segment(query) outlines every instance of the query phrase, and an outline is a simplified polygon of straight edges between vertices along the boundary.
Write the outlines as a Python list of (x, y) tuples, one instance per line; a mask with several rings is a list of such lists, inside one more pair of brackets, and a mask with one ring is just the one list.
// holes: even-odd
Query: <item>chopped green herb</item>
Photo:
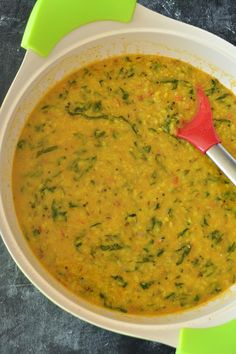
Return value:
[(103, 301), (104, 306), (110, 309), (116, 310), (121, 312), (123, 313), (127, 313), (127, 310), (125, 308), (118, 306), (114, 307), (108, 299), (108, 298), (105, 294), (101, 293), (99, 295), (100, 297)]
[(98, 129), (97, 128), (94, 132), (94, 137), (97, 139), (101, 138), (106, 136), (106, 132)]
[(188, 169), (186, 169), (183, 171), (183, 175), (186, 176), (189, 174), (190, 170)]
[(112, 137), (115, 139), (118, 139), (120, 135), (117, 131), (113, 131), (112, 133)]
[(38, 132), (44, 132), (44, 129), (46, 124), (44, 122), (43, 124), (39, 124), (35, 125), (35, 131)]
[(83, 69), (84, 75), (85, 76), (90, 74), (90, 70), (87, 68), (85, 68)]
[(218, 84), (218, 80), (214, 79), (211, 79), (211, 86), (207, 91), (206, 89), (206, 94), (209, 96), (217, 92), (218, 90), (217, 86)]
[(225, 93), (220, 96), (215, 99), (217, 100), (220, 101), (218, 100), (223, 100), (230, 95), (227, 93)]
[(193, 96), (194, 92), (194, 89), (192, 87), (189, 91), (189, 95), (192, 96)]
[(148, 253), (150, 250), (149, 251), (150, 246), (154, 244), (154, 240), (152, 238), (151, 241), (150, 239), (144, 248), (143, 246), (143, 250)]
[(77, 82), (77, 80), (73, 79), (74, 80), (69, 80), (68, 83), (71, 87), (72, 86), (76, 84)]
[[(151, 175), (151, 180), (150, 185), (155, 185), (157, 181), (157, 172), (158, 171), (154, 170)], [(153, 209), (156, 210), (158, 209), (157, 205), (160, 203), (157, 203), (155, 208)]]
[(65, 100), (68, 96), (69, 92), (68, 90), (65, 90), (61, 92), (58, 97), (61, 99)]
[(218, 196), (217, 199), (220, 200), (227, 201), (225, 200), (230, 201), (236, 201), (236, 192), (234, 191), (228, 191)]
[(147, 231), (151, 231), (158, 230), (160, 229), (162, 225), (162, 221), (158, 219), (154, 216), (150, 219), (148, 230), (147, 228)]
[(42, 193), (44, 196), (45, 192), (47, 192), (53, 193), (57, 188), (54, 184), (53, 186), (52, 183), (51, 179), (46, 179), (44, 183), (40, 186), (39, 190), (42, 196)]
[(217, 244), (221, 242), (223, 238), (223, 233), (218, 230), (213, 230), (215, 231), (210, 232), (207, 237), (211, 239), (215, 244)]
[(120, 306), (116, 307), (112, 307), (113, 310), (119, 311), (123, 313), (127, 313), (127, 309), (126, 309), (122, 307), (118, 307)]
[(172, 134), (173, 130), (174, 130), (176, 125), (178, 124), (179, 120), (176, 113), (175, 113), (171, 115), (169, 114), (167, 115), (165, 120), (162, 126), (162, 128), (165, 133)]
[(42, 233), (41, 232), (40, 228), (36, 228), (35, 230), (34, 228), (32, 232), (33, 236), (38, 236)]
[(184, 229), (180, 232), (178, 233), (178, 237), (183, 237), (187, 232), (188, 230), (189, 232), (189, 228), (186, 228)]
[(149, 145), (147, 145), (143, 147), (143, 149), (146, 153), (150, 153), (151, 149), (151, 146)]
[(92, 156), (92, 157), (85, 158), (79, 157), (72, 161), (70, 168), (76, 175), (76, 176), (74, 179), (78, 181), (80, 179), (91, 170), (94, 166), (97, 160), (97, 158), (96, 156)]
[(165, 79), (167, 80), (163, 80), (159, 81), (159, 83), (164, 84), (172, 84), (172, 90), (173, 90), (177, 89), (179, 82), (179, 80), (175, 79)]
[(47, 148), (40, 150), (37, 152), (36, 157), (39, 157), (44, 154), (49, 153), (58, 149), (58, 146), (56, 145), (52, 146), (51, 146)]
[(168, 294), (165, 298), (165, 299), (174, 300), (176, 296), (175, 292), (172, 292)]
[(122, 88), (120, 86), (120, 89), (122, 97), (123, 100), (126, 101), (127, 104), (129, 97), (129, 93)]
[(51, 205), (51, 215), (53, 220), (56, 221), (67, 221), (67, 211), (62, 210), (62, 204), (59, 202), (55, 200), (54, 199)]
[(132, 61), (129, 56), (125, 56), (124, 58), (126, 62), (132, 62)]
[(43, 105), (45, 106), (41, 107), (41, 111), (45, 112), (46, 114), (49, 109), (50, 108), (53, 106), (46, 104), (48, 105)]
[(209, 226), (208, 219), (207, 221), (207, 216), (205, 215), (204, 214), (201, 224), (202, 227)]
[(130, 223), (131, 222), (135, 222), (136, 224), (137, 220), (137, 214), (135, 213), (130, 213), (132, 214), (128, 214), (125, 218), (126, 221)]
[(214, 183), (218, 183), (220, 181), (221, 177), (220, 176), (210, 175), (210, 174), (204, 179), (204, 183), (207, 184), (209, 183), (207, 182)]
[(146, 161), (147, 159), (146, 153), (149, 153), (151, 150), (151, 146), (140, 146), (140, 144), (136, 141), (134, 141), (134, 148), (131, 148), (130, 150), (130, 154), (136, 159), (141, 159)]
[(92, 110), (95, 112), (100, 112), (101, 111), (103, 107), (102, 106), (102, 102), (100, 101), (95, 101), (97, 102), (93, 102), (92, 105)]
[(74, 244), (77, 251), (79, 250), (83, 243), (82, 244), (81, 237), (80, 236), (76, 238)]
[(101, 245), (100, 248), (102, 251), (115, 251), (123, 249), (124, 247), (123, 245), (116, 243), (109, 245)]
[(142, 287), (141, 288), (145, 290), (150, 288), (150, 286), (154, 284), (154, 281), (151, 281), (147, 282), (141, 282), (138, 284)]
[(148, 129), (148, 130), (154, 133), (157, 133), (158, 132), (155, 128), (151, 127), (149, 128)]
[(191, 250), (191, 245), (189, 244), (187, 244), (185, 245), (178, 249), (177, 249), (176, 253), (177, 252), (181, 254), (177, 262), (176, 261), (176, 265), (178, 265), (182, 264), (185, 258), (187, 257)]
[(80, 132), (75, 132), (77, 133), (73, 133), (73, 137), (74, 136), (78, 139), (79, 139), (83, 141), (85, 140), (85, 138), (84, 134)]
[(199, 275), (201, 277), (209, 277), (214, 274), (217, 269), (216, 265), (210, 260), (207, 260), (201, 268)]
[(22, 139), (18, 141), (17, 146), (18, 149), (23, 149), (24, 148), (26, 144), (26, 140)]
[(216, 127), (218, 127), (222, 125), (223, 124), (227, 124), (228, 127), (230, 127), (232, 123), (229, 119), (225, 119), (221, 118), (222, 119), (218, 118), (220, 119), (214, 119), (214, 123)]
[(149, 254), (145, 256), (141, 259), (141, 260), (137, 262), (138, 264), (147, 263), (153, 263), (155, 262), (155, 258), (154, 255), (150, 254)]
[(119, 76), (123, 79), (130, 78), (134, 76), (135, 75), (135, 71), (133, 67), (131, 67), (127, 69), (126, 70), (123, 66), (119, 71)]
[(95, 115), (90, 115), (86, 113), (85, 113), (91, 106), (90, 104), (86, 106), (86, 104), (85, 104), (81, 106), (77, 106), (73, 108), (71, 107), (71, 103), (68, 103), (65, 107), (66, 112), (71, 116), (75, 116), (79, 115), (83, 118), (87, 120), (107, 120), (113, 122), (116, 120), (122, 121), (129, 125), (132, 130), (136, 135), (138, 132), (136, 125), (132, 123), (126, 118), (123, 116), (116, 116), (107, 114)]
[(77, 208), (80, 206), (78, 204), (70, 201), (68, 204), (69, 208)]
[(165, 251), (163, 248), (161, 250), (160, 248), (157, 252), (157, 257), (160, 257)]
[(175, 285), (177, 288), (182, 288), (184, 285), (184, 283), (182, 282), (176, 282)]
[(228, 246), (227, 252), (230, 253), (234, 252), (236, 249), (236, 242), (234, 242)]
[(66, 160), (67, 159), (66, 156), (61, 156), (61, 157), (57, 159), (57, 165), (60, 166), (61, 166), (62, 162)]
[(117, 275), (115, 276), (111, 276), (112, 279), (116, 280), (117, 284), (121, 287), (125, 288), (128, 284), (129, 283), (125, 281), (122, 276)]
[(93, 228), (102, 224), (101, 222), (98, 222), (93, 224), (89, 227), (92, 228)]
[(84, 112), (90, 109), (91, 108), (91, 104), (89, 103), (77, 103), (72, 109), (71, 107), (71, 103), (67, 103), (67, 105), (65, 107), (66, 110), (69, 115), (74, 116), (79, 115)]
[(155, 61), (151, 63), (150, 68), (152, 70), (157, 71), (161, 68), (161, 64), (159, 62)]
[(215, 287), (214, 288), (211, 293), (212, 294), (216, 294), (222, 291), (221, 287), (217, 286)]
[(108, 235), (104, 235), (106, 240), (109, 241), (114, 240), (112, 241), (117, 241), (119, 239), (120, 235), (118, 234), (106, 234)]
[(196, 294), (193, 301), (195, 302), (199, 302), (200, 301), (200, 297), (197, 293), (197, 296)]

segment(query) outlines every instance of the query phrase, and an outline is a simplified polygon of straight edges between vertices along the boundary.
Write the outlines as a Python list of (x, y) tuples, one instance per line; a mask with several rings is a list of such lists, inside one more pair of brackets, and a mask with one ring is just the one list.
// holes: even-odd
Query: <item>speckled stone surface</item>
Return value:
[[(0, 354), (26, 353), (61, 354), (77, 353), (82, 354), (152, 354), (174, 354), (175, 350), (161, 344), (127, 337), (103, 330), (79, 320), (63, 311), (46, 299), (25, 277), (13, 262), (0, 238)], [(236, 45), (236, 0), (138, 0), (141, 4), (164, 15), (201, 27), (220, 36)], [(1, 103), (20, 65), (25, 51), (20, 48), (20, 42), (28, 16), (36, 0), (0, 0), (0, 103)]]

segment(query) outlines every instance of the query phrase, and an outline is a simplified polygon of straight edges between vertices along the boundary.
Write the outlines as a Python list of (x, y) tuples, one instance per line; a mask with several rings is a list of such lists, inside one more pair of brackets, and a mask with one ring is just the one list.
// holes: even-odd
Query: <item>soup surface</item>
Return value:
[(195, 91), (196, 85), (201, 85), (211, 102), (216, 130), (226, 148), (236, 157), (236, 97), (214, 78), (183, 62), (165, 57), (137, 55), (109, 58), (81, 69), (55, 86), (39, 103), (28, 119), (17, 145), (13, 169), (13, 191), (16, 211), (23, 233), (35, 255), (51, 274), (75, 294), (95, 304), (123, 312), (148, 315), (171, 313), (195, 306), (214, 297), (231, 286), (236, 280), (236, 189), (209, 159), (186, 142), (175, 137), (176, 126), (192, 118), (197, 107)]

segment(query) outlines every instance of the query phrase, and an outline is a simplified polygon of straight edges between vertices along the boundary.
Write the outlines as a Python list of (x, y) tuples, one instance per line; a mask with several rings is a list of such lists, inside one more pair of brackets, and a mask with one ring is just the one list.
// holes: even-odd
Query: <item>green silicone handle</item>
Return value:
[(210, 328), (192, 329), (183, 329), (180, 334), (179, 346), (175, 354), (236, 354), (236, 319), (223, 325), (215, 327)]
[(78, 27), (92, 22), (106, 20), (125, 22), (131, 21), (135, 8), (136, 0), (38, 0), (34, 7), (28, 22), (22, 41), (22, 47), (26, 49), (30, 49), (42, 56), (47, 56), (59, 41), (67, 34)]

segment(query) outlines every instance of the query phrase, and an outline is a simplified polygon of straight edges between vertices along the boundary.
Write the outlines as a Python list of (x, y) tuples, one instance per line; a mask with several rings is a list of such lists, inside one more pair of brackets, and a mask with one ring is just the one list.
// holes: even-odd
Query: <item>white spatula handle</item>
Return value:
[(231, 181), (236, 187), (236, 161), (221, 144), (216, 144), (207, 151), (206, 153), (211, 159), (219, 168)]

